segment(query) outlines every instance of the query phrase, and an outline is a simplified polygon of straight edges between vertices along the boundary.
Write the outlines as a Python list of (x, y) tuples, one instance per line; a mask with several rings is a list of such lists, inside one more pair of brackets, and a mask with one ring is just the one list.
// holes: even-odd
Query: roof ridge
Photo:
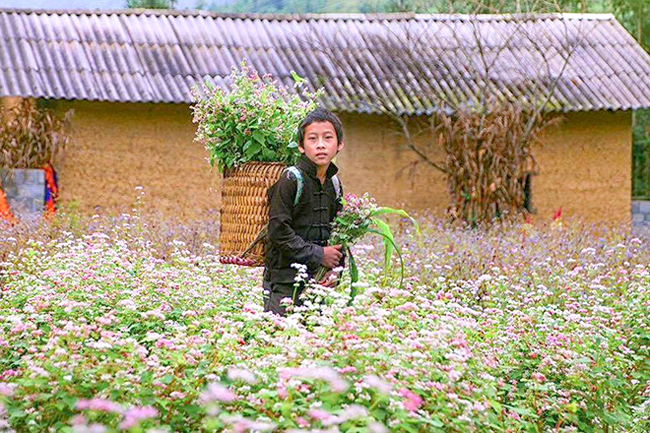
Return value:
[(507, 14), (430, 14), (402, 13), (374, 13), (370, 14), (356, 13), (286, 14), (231, 13), (207, 11), (196, 9), (177, 10), (173, 9), (42, 9), (16, 8), (0, 8), (0, 13), (44, 14), (49, 15), (131, 15), (170, 16), (193, 16), (216, 17), (236, 19), (262, 19), (280, 21), (325, 20), (362, 20), (366, 21), (381, 20), (404, 20), (408, 19), (423, 20), (466, 20), (473, 19), (481, 21), (520, 19), (546, 19), (611, 20), (616, 19), (612, 13), (545, 13), (541, 14), (531, 13)]

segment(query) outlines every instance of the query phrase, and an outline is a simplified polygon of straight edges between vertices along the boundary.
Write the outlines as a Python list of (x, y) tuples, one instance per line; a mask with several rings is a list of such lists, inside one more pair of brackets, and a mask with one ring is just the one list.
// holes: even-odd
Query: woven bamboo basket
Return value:
[(220, 259), (221, 263), (249, 266), (264, 266), (265, 239), (260, 241), (251, 249), (251, 247), (268, 223), (268, 190), (280, 177), (286, 167), (283, 163), (250, 162), (238, 167), (224, 172), (222, 192), (222, 204), (220, 222)]

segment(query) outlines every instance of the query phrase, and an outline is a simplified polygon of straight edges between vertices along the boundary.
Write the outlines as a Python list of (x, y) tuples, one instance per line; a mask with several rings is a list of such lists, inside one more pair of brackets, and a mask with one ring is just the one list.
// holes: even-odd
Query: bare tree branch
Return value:
[[(310, 34), (302, 36), (301, 44), (319, 53), (322, 62), (327, 63), (337, 76), (329, 77), (349, 84), (350, 98), (347, 105), (370, 112), (385, 114), (394, 121), (406, 145), (422, 162), (446, 176), (452, 203), (450, 213), (469, 221), (487, 221), (504, 215), (526, 213), (524, 185), (531, 183), (526, 178), (537, 171), (537, 164), (531, 150), (544, 128), (556, 122), (544, 119), (544, 112), (562, 102), (557, 90), (564, 81), (574, 52), (582, 46), (589, 30), (588, 22), (569, 22), (561, 15), (541, 16), (530, 13), (531, 9), (546, 11), (560, 10), (556, 0), (520, 0), (512, 6), (512, 2), (471, 0), (469, 15), (450, 14), (444, 18), (407, 16), (411, 19), (374, 19), (350, 34), (332, 33), (329, 27), (314, 27)], [(429, 116), (429, 138), (424, 144), (415, 138), (422, 131), (414, 132), (413, 115)], [(477, 13), (500, 12), (507, 6), (518, 14), (492, 18)], [(444, 160), (435, 160), (430, 156), (435, 149), (443, 150)], [(547, 29), (540, 18), (548, 18), (554, 28)], [(447, 0), (448, 8), (456, 7), (453, 0)], [(426, 7), (427, 1), (422, 1), (420, 7)]]

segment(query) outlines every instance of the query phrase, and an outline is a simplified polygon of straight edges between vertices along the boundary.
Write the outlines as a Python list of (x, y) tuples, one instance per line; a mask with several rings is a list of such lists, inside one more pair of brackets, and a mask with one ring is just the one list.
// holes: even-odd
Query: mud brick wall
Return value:
[[(88, 213), (100, 208), (113, 212), (128, 210), (135, 200), (135, 186), (145, 187), (145, 201), (150, 208), (169, 214), (190, 218), (210, 217), (219, 211), (221, 176), (206, 163), (207, 151), (193, 141), (195, 128), (189, 106), (170, 104), (135, 104), (77, 101), (57, 101), (55, 105), (57, 111), (75, 110), (73, 139), (59, 168), (62, 202), (73, 202)], [(543, 144), (534, 149), (541, 170), (532, 180), (532, 197), (537, 219), (550, 221), (554, 212), (561, 207), (563, 216), (580, 216), (592, 221), (631, 222), (631, 115), (627, 112), (607, 112), (567, 113), (561, 125), (547, 132)], [(345, 191), (357, 193), (370, 192), (382, 205), (402, 207), (410, 211), (444, 215), (449, 201), (444, 175), (419, 160), (406, 144), (388, 116), (340, 113), (344, 125), (346, 147), (337, 158)], [(442, 154), (436, 149), (431, 149), (431, 157), (441, 160)], [(417, 139), (423, 146), (430, 138), (424, 134)]]

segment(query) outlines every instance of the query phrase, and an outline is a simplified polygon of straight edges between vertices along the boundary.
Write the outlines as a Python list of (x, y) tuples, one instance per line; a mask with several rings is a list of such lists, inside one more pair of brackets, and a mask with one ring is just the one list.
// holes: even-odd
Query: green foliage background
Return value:
[(125, 6), (128, 8), (157, 9), (173, 9), (176, 2), (175, 0), (127, 0)]

